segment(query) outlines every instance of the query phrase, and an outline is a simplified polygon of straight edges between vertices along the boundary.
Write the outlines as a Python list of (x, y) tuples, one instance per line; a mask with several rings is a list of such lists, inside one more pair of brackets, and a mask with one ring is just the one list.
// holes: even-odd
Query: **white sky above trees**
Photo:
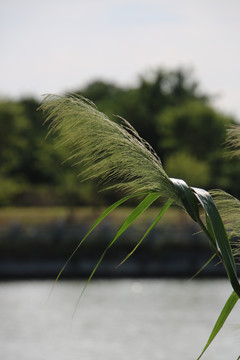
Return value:
[(77, 90), (91, 81), (98, 79), (113, 81), (121, 85), (133, 85), (137, 80), (139, 75), (159, 67), (169, 70), (181, 67), (193, 69), (194, 78), (199, 81), (203, 91), (216, 96), (213, 104), (222, 110), (236, 116), (240, 121), (240, 0), (100, 0), (0, 0), (0, 96), (15, 98), (22, 96), (39, 96), (46, 93), (58, 93)]

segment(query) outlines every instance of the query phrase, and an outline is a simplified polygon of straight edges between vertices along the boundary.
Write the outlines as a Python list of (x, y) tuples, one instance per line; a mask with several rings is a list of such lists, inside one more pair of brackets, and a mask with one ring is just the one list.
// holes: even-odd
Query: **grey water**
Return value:
[[(78, 281), (59, 281), (49, 297), (53, 282), (46, 281), (0, 282), (0, 359), (7, 360), (134, 360), (169, 360), (173, 359), (188, 360), (195, 360), (200, 353), (224, 304), (231, 292), (231, 288), (226, 280), (201, 280), (196, 281), (178, 280), (132, 280), (95, 280), (91, 281), (76, 307), (84, 282)], [(207, 360), (236, 360), (240, 354), (240, 306), (237, 304), (224, 326), (202, 359)]]

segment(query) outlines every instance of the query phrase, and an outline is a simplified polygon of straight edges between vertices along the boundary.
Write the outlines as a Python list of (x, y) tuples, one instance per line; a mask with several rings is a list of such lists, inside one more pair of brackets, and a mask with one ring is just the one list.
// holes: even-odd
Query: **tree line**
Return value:
[[(221, 112), (214, 108), (211, 103), (211, 96), (202, 92), (198, 84), (192, 77), (190, 72), (180, 69), (169, 71), (158, 69), (150, 74), (140, 76), (137, 85), (125, 87), (111, 82), (97, 80), (74, 92), (80, 94), (94, 102), (100, 111), (105, 113), (115, 121), (119, 121), (117, 115), (121, 116), (130, 122), (138, 132), (153, 148), (159, 156), (168, 175), (172, 177), (185, 179), (188, 184), (208, 189), (215, 188), (221, 188), (236, 196), (240, 195), (239, 187), (240, 169), (238, 162), (226, 156), (224, 147), (226, 128), (235, 123), (236, 119)], [(63, 146), (55, 146), (55, 139), (50, 135), (46, 138), (48, 131), (47, 126), (43, 126), (44, 119), (41, 112), (37, 111), (40, 102), (33, 98), (25, 98), (18, 101), (7, 100), (1, 99), (0, 107), (0, 206), (59, 205), (71, 206), (84, 205), (106, 205), (119, 195), (109, 191), (97, 193), (96, 184), (89, 182), (82, 183), (77, 175), (77, 168), (69, 161), (65, 161), (70, 155), (67, 148)]]

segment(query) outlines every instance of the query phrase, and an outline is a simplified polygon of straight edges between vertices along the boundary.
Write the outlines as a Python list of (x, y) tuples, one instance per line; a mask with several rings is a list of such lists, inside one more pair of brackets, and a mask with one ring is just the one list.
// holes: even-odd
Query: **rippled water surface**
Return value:
[[(0, 283), (0, 359), (9, 360), (110, 360), (169, 360), (173, 359), (188, 360), (194, 360), (199, 355), (222, 308), (232, 290), (226, 280), (210, 281), (158, 280), (123, 280), (103, 281), (97, 280), (90, 283), (79, 304), (73, 317), (74, 309), (84, 283), (79, 281), (69, 282), (59, 281), (48, 299), (52, 281), (22, 282), (12, 282)], [(236, 360), (240, 353), (240, 307), (238, 303), (221, 331), (202, 360)]]

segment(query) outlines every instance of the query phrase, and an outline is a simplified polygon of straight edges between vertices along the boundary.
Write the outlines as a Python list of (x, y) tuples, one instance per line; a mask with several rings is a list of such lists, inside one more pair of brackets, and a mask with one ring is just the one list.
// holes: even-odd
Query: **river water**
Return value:
[[(191, 281), (181, 280), (143, 280), (92, 280), (83, 295), (77, 308), (75, 308), (84, 283), (79, 281), (59, 281), (49, 297), (52, 281), (0, 282), (0, 359), (7, 360), (140, 360), (194, 360), (199, 355), (224, 304), (231, 292), (231, 288), (226, 280)], [(202, 360), (236, 360), (240, 354), (240, 307), (238, 303), (223, 328), (204, 356)]]

